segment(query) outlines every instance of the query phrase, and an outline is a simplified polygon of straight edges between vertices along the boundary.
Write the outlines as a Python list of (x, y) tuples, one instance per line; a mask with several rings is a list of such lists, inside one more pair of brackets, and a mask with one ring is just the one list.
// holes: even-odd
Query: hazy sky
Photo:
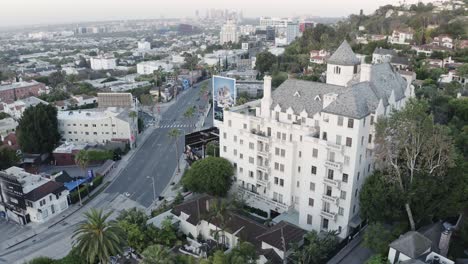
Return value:
[[(242, 9), (246, 17), (267, 15), (276, 16), (285, 16), (307, 14), (318, 16), (346, 16), (352, 13), (358, 13), (361, 8), (367, 13), (373, 11), (379, 6), (387, 4), (398, 4), (400, 0), (0, 0), (0, 26), (70, 22), (126, 19), (160, 18), (162, 14), (166, 17), (181, 17), (194, 16), (196, 9), (200, 10), (200, 14), (204, 16), (206, 8)], [(407, 0), (407, 2), (415, 2), (416, 0)]]

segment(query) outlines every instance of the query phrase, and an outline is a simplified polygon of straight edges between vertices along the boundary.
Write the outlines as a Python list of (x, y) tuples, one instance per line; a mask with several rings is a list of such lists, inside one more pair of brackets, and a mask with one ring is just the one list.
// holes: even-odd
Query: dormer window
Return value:
[(339, 75), (340, 73), (341, 75), (341, 67), (337, 66), (335, 66), (334, 69), (334, 73)]
[(300, 93), (297, 91), (296, 91), (293, 96), (296, 97), (300, 97)]

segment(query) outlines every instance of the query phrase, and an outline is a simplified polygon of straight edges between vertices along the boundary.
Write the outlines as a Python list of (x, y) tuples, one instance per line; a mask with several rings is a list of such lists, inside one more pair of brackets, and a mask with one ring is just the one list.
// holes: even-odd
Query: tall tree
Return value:
[(28, 107), (24, 112), (22, 118), (20, 119), (17, 131), (18, 133), (18, 140), (22, 151), (28, 153), (49, 153), (53, 151), (61, 137), (58, 129), (57, 110), (54, 106), (41, 104), (32, 107)]
[(227, 254), (227, 263), (234, 264), (254, 264), (258, 258), (254, 245), (248, 242), (240, 242), (237, 246), (233, 248), (229, 254)]
[(0, 170), (3, 170), (15, 165), (19, 162), (20, 159), (19, 158), (15, 150), (12, 149), (7, 146), (0, 146)]
[(80, 150), (75, 156), (75, 164), (79, 166), (83, 173), (83, 176), (87, 176), (86, 175), (85, 173), (90, 161), (90, 156), (88, 151), (86, 150)]
[(190, 70), (191, 79), (190, 82), (191, 88), (193, 85), (193, 71), (198, 64), (199, 60), (198, 56), (196, 54), (192, 54), (186, 53), (184, 54), (185, 58), (184, 68), (186, 68)]
[(395, 183), (405, 198), (404, 206), (407, 214), (409, 223), (412, 230), (416, 230), (416, 225), (411, 207), (411, 191), (416, 187), (412, 185), (419, 184), (417, 177), (425, 177), (436, 178), (443, 183), (447, 170), (454, 166), (455, 152), (454, 146), (446, 128), (434, 123), (432, 115), (428, 115), (428, 107), (427, 103), (420, 101), (412, 100), (407, 103), (405, 108), (400, 111), (395, 111), (387, 118), (380, 118), (376, 127), (376, 155), (377, 161), (383, 169), (383, 173), (390, 181)]
[(227, 159), (216, 157), (208, 157), (204, 159), (196, 161), (186, 172), (182, 180), (183, 185), (190, 190), (199, 193), (207, 193), (216, 196), (225, 196), (229, 190), (232, 183), (232, 178), (234, 174), (234, 169), (231, 163)]
[(174, 128), (169, 131), (168, 135), (171, 140), (174, 140), (176, 157), (177, 163), (177, 171), (180, 172), (180, 162), (179, 151), (178, 142), (180, 135), (181, 137), (181, 131), (178, 129)]
[(108, 219), (113, 212), (103, 213), (102, 210), (92, 209), (85, 213), (86, 220), (80, 224), (73, 234), (73, 247), (90, 263), (94, 263), (97, 261), (101, 263), (108, 263), (110, 256), (116, 255), (122, 252), (122, 248), (124, 244), (124, 236), (122, 231), (118, 226), (116, 221), (108, 221)]
[(161, 245), (152, 245), (145, 249), (142, 254), (143, 257), (142, 264), (175, 264), (175, 257), (173, 253), (167, 248)]
[(266, 73), (264, 72), (268, 72), (271, 71), (272, 67), (276, 62), (277, 60), (276, 56), (271, 53), (267, 51), (266, 52), (262, 52), (258, 54), (257, 54), (256, 58), (255, 67), (262, 75)]
[(303, 247), (299, 247), (296, 245), (294, 245), (292, 256), (296, 263), (303, 264), (318, 264), (325, 263), (328, 257), (338, 244), (338, 240), (336, 232), (332, 231), (326, 232), (320, 235), (315, 231), (313, 230), (306, 235)]

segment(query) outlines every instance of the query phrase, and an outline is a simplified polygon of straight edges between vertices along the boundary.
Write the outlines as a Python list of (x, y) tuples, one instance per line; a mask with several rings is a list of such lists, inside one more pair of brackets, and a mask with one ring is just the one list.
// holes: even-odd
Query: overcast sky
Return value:
[[(200, 10), (200, 14), (204, 16), (207, 8), (221, 8), (243, 10), (245, 16), (249, 17), (266, 16), (287, 16), (309, 14), (307, 15), (335, 17), (346, 16), (352, 13), (358, 13), (360, 9), (364, 9), (365, 14), (371, 12), (381, 5), (390, 4), (398, 4), (400, 0), (0, 0), (0, 26), (6, 26), (32, 24), (42, 24), (68, 22), (95, 21), (121, 19), (144, 19), (166, 17), (193, 17), (196, 9)], [(407, 0), (407, 2), (416, 2), (416, 0)]]

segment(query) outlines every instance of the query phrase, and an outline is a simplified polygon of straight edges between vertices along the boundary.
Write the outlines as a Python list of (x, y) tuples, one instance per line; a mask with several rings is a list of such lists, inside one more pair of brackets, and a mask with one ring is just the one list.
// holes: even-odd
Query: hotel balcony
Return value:
[(338, 205), (339, 203), (339, 198), (337, 197), (330, 196), (326, 195), (322, 195), (322, 200), (328, 202), (332, 203), (333, 204)]
[(257, 131), (256, 129), (252, 129), (251, 132), (251, 133), (256, 136), (254, 137), (259, 141), (264, 143), (268, 143), (272, 140), (271, 139), (266, 133), (261, 131)]
[(344, 145), (340, 145), (333, 143), (329, 141), (326, 142), (326, 147), (331, 150), (333, 151), (342, 152), (344, 149)]
[(268, 188), (270, 187), (270, 185), (268, 181), (263, 179), (258, 179), (257, 177), (257, 184), (265, 187)]
[(320, 213), (321, 216), (330, 220), (336, 221), (337, 217), (337, 214), (335, 213), (327, 212), (322, 210)]
[(323, 183), (327, 183), (326, 184), (339, 189), (341, 188), (341, 182), (340, 180), (330, 179), (326, 177), (325, 177), (323, 181), (325, 182)]
[(341, 162), (336, 162), (328, 160), (325, 161), (325, 166), (331, 168), (335, 170), (337, 170), (341, 171), (343, 166)]

